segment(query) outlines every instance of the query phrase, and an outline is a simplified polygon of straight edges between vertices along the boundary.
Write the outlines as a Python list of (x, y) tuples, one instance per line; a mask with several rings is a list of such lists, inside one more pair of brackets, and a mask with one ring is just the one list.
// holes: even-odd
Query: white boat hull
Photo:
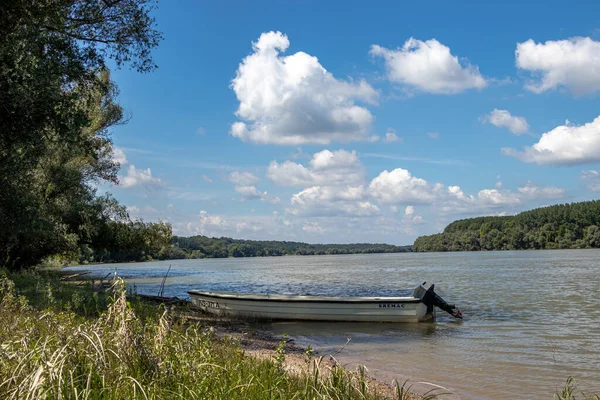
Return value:
[(344, 321), (365, 322), (417, 322), (430, 320), (434, 317), (434, 313), (427, 314), (427, 307), (419, 298), (411, 297), (327, 297), (305, 296), (267, 295), (252, 295), (244, 294), (191, 291), (189, 293), (193, 305), (209, 313), (220, 316), (280, 320)]

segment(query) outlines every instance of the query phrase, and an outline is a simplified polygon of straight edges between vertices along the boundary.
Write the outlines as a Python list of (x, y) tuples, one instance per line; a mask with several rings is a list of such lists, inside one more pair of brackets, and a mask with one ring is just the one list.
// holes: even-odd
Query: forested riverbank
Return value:
[(141, 221), (134, 221), (127, 223), (112, 223), (107, 228), (116, 231), (106, 235), (106, 242), (95, 241), (89, 245), (80, 246), (78, 255), (71, 262), (86, 264), (91, 263), (138, 262), (158, 260), (212, 258), (285, 256), (302, 255), (368, 254), (377, 253), (395, 253), (412, 251), (412, 246), (398, 246), (386, 244), (355, 243), (351, 244), (311, 244), (299, 242), (283, 241), (263, 241), (236, 239), (226, 237), (214, 238), (203, 236), (184, 237), (178, 236), (171, 236), (171, 226), (165, 223), (145, 223)]
[(204, 236), (181, 237), (173, 236), (173, 247), (170, 254), (171, 258), (202, 258), (245, 257), (268, 256), (350, 254), (387, 253), (395, 253), (411, 251), (411, 246), (398, 246), (386, 244), (355, 243), (349, 244), (312, 244), (288, 241), (263, 241), (234, 239), (225, 237), (219, 238), (211, 238)]
[(540, 208), (520, 213), (514, 216), (496, 216), (472, 218), (456, 221), (448, 225), (442, 233), (416, 238), (412, 249), (417, 252), (436, 251), (469, 251), (494, 250), (562, 249), (600, 248), (600, 200), (567, 204), (562, 204)]

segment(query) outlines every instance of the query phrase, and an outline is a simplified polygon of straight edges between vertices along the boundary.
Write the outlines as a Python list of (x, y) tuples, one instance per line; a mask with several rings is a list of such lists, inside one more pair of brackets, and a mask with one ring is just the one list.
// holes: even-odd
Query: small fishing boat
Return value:
[(333, 297), (311, 296), (277, 295), (243, 294), (220, 292), (205, 292), (193, 290), (188, 292), (193, 305), (209, 313), (219, 316), (276, 320), (347, 321), (360, 322), (418, 322), (431, 320), (435, 319), (435, 307), (442, 309), (456, 318), (462, 318), (464, 314), (453, 305), (446, 303), (434, 290), (434, 284), (425, 289), (425, 282), (413, 290), (413, 296), (399, 297)]

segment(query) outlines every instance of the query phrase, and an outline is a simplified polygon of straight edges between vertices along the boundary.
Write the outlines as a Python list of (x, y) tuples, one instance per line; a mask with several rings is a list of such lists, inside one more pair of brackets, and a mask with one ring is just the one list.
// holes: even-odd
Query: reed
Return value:
[[(108, 292), (94, 290), (89, 283), (79, 286), (63, 284), (55, 275), (36, 272), (27, 272), (9, 276), (0, 272), (0, 398), (7, 399), (290, 399), (348, 399), (375, 400), (388, 398), (372, 389), (365, 370), (351, 371), (340, 366), (323, 365), (322, 358), (307, 357), (306, 368), (301, 372), (291, 372), (286, 369), (283, 341), (272, 358), (260, 359), (248, 356), (236, 342), (218, 337), (205, 326), (172, 318), (167, 310), (144, 304), (133, 296), (127, 297), (124, 281), (116, 277)], [(401, 399), (409, 398), (403, 393)]]
[(590, 395), (586, 394), (578, 388), (576, 381), (573, 377), (569, 377), (566, 382), (564, 387), (561, 389), (556, 391), (555, 396), (554, 395), (555, 400), (600, 400), (600, 395)]

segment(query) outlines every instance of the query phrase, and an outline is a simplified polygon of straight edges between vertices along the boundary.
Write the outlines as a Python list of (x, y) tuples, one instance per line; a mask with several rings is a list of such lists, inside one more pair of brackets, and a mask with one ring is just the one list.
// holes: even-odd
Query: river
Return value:
[(404, 324), (281, 322), (270, 324), (269, 328), (276, 333), (286, 333), (301, 345), (309, 345), (322, 354), (334, 353), (350, 338), (350, 342), (336, 357), (340, 362), (351, 365), (363, 364), (380, 379), (417, 382), (424, 381), (437, 383), (465, 399), (551, 398), (556, 389), (563, 386), (568, 376), (573, 376), (585, 392), (600, 393), (600, 250), (557, 250), (454, 253), (413, 253), (225, 259), (181, 260), (128, 264), (68, 267), (72, 270), (92, 270), (97, 277), (115, 271), (140, 293), (156, 295), (168, 267), (172, 265), (164, 290), (164, 296), (187, 297), (186, 291), (191, 289), (253, 293), (277, 293), (340, 296), (388, 296), (409, 294), (415, 285), (424, 281), (436, 283), (436, 291), (448, 301), (456, 304), (465, 314), (465, 320), (458, 321), (439, 313), (436, 323)]

